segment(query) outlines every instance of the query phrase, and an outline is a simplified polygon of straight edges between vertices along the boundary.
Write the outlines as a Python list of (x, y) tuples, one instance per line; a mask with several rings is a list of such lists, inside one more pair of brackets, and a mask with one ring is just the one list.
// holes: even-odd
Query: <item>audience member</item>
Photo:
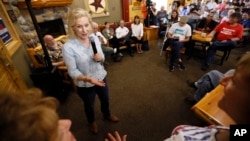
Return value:
[(190, 24), (192, 29), (196, 29), (196, 27), (200, 19), (200, 16), (201, 14), (198, 10), (196, 6), (197, 5), (190, 5), (190, 10), (188, 14), (188, 20), (189, 26)]
[(105, 22), (104, 25), (105, 25), (105, 29), (103, 29), (102, 33), (106, 39), (108, 39), (110, 44), (111, 44), (114, 49), (115, 47), (115, 54), (122, 56), (123, 56), (121, 52), (120, 51), (120, 47), (119, 42), (115, 34), (115, 32), (113, 28), (110, 28), (110, 24), (109, 22)]
[(231, 5), (232, 5), (234, 10), (236, 11), (234, 12), (240, 12), (240, 5), (238, 1), (239, 0), (233, 0)]
[[(110, 113), (109, 104), (109, 93), (106, 78), (107, 73), (102, 64), (104, 60), (104, 56), (101, 47), (101, 45), (98, 38), (92, 34), (92, 20), (89, 14), (86, 10), (80, 8), (76, 8), (70, 12), (69, 16), (68, 25), (69, 29), (68, 30), (69, 37), (68, 41), (64, 44), (63, 51), (63, 57), (68, 69), (69, 74), (75, 82), (75, 84), (77, 87), (77, 92), (79, 96), (84, 102), (84, 107), (88, 122), (90, 126), (90, 130), (94, 133), (98, 133), (98, 127), (95, 121), (94, 110), (94, 103), (96, 94), (98, 94), (101, 105), (101, 110), (103, 114), (104, 119), (114, 122), (118, 122), (119, 120), (118, 118)], [(96, 49), (91, 43), (91, 40), (95, 42)]]
[[(249, 115), (250, 111), (248, 107), (249, 107), (250, 96), (249, 93), (250, 89), (249, 85), (250, 79), (250, 72), (249, 74), (250, 66), (250, 54), (246, 54), (237, 62), (236, 66), (235, 73), (224, 77), (220, 80), (220, 84), (224, 86), (224, 95), (218, 104), (219, 108), (223, 109), (233, 120), (238, 121), (240, 116), (242, 122), (246, 124), (250, 123), (249, 119)], [(228, 141), (230, 136), (229, 135), (229, 127), (213, 125), (205, 127), (201, 127), (188, 125), (180, 125), (175, 128), (172, 132), (171, 136), (163, 141), (185, 141), (186, 139), (191, 140), (197, 140), (210, 141), (215, 139), (218, 141)], [(112, 141), (126, 141), (127, 135), (120, 136), (117, 130), (114, 135), (108, 133), (108, 138)], [(232, 111), (237, 111), (237, 113), (232, 113)]]
[(134, 56), (133, 51), (131, 47), (131, 43), (130, 39), (131, 37), (131, 33), (127, 27), (126, 28), (124, 20), (120, 20), (119, 26), (118, 29), (117, 27), (115, 31), (117, 39), (120, 41), (118, 42), (122, 42), (126, 45), (129, 52), (129, 54), (132, 58)]
[(249, 42), (248, 39), (249, 39), (250, 27), (250, 13), (248, 11), (244, 11), (242, 14), (242, 19), (240, 23), (242, 24), (244, 29), (243, 34), (243, 42), (245, 43)]
[(71, 125), (71, 121), (65, 119), (60, 121), (56, 111), (59, 102), (55, 98), (49, 97), (42, 97), (42, 92), (38, 89), (33, 88), (28, 90), (24, 92), (1, 92), (0, 95), (0, 128), (1, 126), (0, 139), (2, 141), (77, 141), (69, 130)]
[(161, 6), (160, 10), (158, 11), (156, 17), (157, 15), (157, 26), (158, 24), (161, 28), (161, 25), (165, 25), (168, 21), (167, 17), (168, 19), (167, 11), (166, 11), (164, 6)]
[(102, 51), (104, 52), (105, 56), (105, 58), (109, 56), (111, 56), (112, 52), (113, 54), (114, 52), (113, 48), (107, 46), (107, 39), (103, 36), (101, 32), (98, 31), (98, 24), (95, 22), (91, 23), (93, 24), (93, 32), (96, 37), (98, 37), (101, 44)]
[(173, 10), (171, 13), (170, 18), (168, 20), (170, 24), (171, 25), (178, 22), (179, 20), (179, 14), (177, 10)]
[(148, 10), (146, 2), (146, 0), (142, 0), (141, 3), (141, 12), (143, 16), (144, 24), (147, 28), (150, 24), (149, 23), (148, 14)]
[(233, 69), (231, 69), (224, 74), (219, 71), (215, 70), (210, 71), (197, 80), (198, 81), (192, 82), (188, 81), (188, 85), (193, 88), (195, 89), (194, 95), (186, 97), (185, 100), (191, 104), (194, 104), (203, 98), (206, 94), (212, 90), (218, 85), (221, 78), (226, 76), (231, 75), (233, 74), (235, 70)]
[(150, 25), (157, 25), (157, 13), (156, 4), (154, 1), (150, 7), (149, 17), (150, 15), (149, 20), (150, 18), (149, 22), (150, 20)]
[(185, 4), (182, 8), (180, 15), (180, 16), (184, 16), (188, 15), (190, 9), (189, 8), (188, 4)]
[(214, 55), (216, 52), (216, 50), (227, 50), (235, 48), (236, 44), (236, 42), (240, 40), (242, 38), (243, 32), (243, 27), (242, 25), (237, 22), (239, 22), (241, 18), (241, 14), (239, 13), (234, 13), (230, 15), (229, 22), (224, 22), (218, 25), (208, 36), (213, 37), (216, 33), (217, 35), (215, 38), (215, 42), (214, 40), (212, 44), (208, 49), (207, 54), (205, 59), (205, 63), (203, 67), (202, 66), (202, 70), (207, 70), (209, 67), (213, 59)]
[(228, 10), (227, 16), (225, 16), (221, 19), (220, 23), (227, 22), (229, 21), (230, 15), (231, 15), (236, 12), (235, 11), (234, 9), (229, 9), (231, 10)]
[(53, 66), (57, 66), (64, 65), (64, 62), (62, 56), (62, 49), (63, 43), (60, 41), (55, 41), (54, 37), (51, 35), (45, 35), (44, 38), (45, 45), (47, 48), (47, 50), (51, 60)]
[(178, 65), (180, 70), (184, 70), (185, 68), (185, 67), (182, 61), (180, 54), (180, 50), (183, 46), (184, 48), (184, 43), (189, 41), (192, 31), (191, 32), (191, 28), (187, 23), (186, 25), (188, 18), (187, 16), (182, 16), (181, 18), (180, 16), (180, 21), (177, 23), (173, 24), (170, 28), (168, 32), (168, 40), (166, 41), (172, 49), (171, 54), (172, 54), (171, 56), (169, 70), (170, 72), (174, 71), (174, 63), (177, 58), (178, 60)]
[(216, 4), (215, 0), (210, 0), (206, 5), (210, 11), (211, 11), (215, 12), (217, 7), (217, 2)]
[(213, 20), (214, 15), (215, 14), (211, 12), (211, 13), (208, 14), (206, 18), (201, 19), (197, 26), (196, 30), (202, 31), (208, 33), (209, 33), (216, 27), (217, 23), (217, 22)]
[(140, 23), (140, 17), (136, 15), (134, 18), (134, 21), (131, 26), (132, 33), (132, 37), (131, 38), (136, 44), (137, 53), (140, 53), (140, 55), (143, 51), (142, 50), (143, 34), (144, 30), (143, 32), (143, 25), (144, 24)]

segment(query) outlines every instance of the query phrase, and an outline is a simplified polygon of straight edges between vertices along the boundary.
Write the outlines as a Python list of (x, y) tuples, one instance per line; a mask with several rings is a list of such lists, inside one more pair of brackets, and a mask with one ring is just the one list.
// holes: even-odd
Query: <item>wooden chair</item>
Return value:
[(228, 127), (233, 124), (234, 124), (238, 123), (228, 115), (225, 111), (225, 109), (222, 109), (218, 106), (224, 95), (224, 86), (220, 85), (213, 90), (207, 94), (196, 104), (191, 108), (194, 112), (197, 115), (208, 123), (211, 124), (226, 126)]
[[(165, 62), (167, 65), (168, 59), (169, 59), (171, 55), (172, 47), (168, 46), (170, 47), (167, 47), (165, 51), (166, 51), (165, 58)], [(181, 57), (182, 61), (183, 59), (185, 54), (186, 48), (184, 47), (182, 47), (180, 51)]]

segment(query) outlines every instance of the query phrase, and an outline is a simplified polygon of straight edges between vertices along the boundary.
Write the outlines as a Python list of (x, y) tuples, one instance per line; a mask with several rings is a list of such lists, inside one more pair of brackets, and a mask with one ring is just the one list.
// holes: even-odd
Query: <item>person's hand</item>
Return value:
[(142, 37), (139, 36), (135, 37), (139, 40), (141, 40)]
[(114, 135), (113, 135), (110, 133), (107, 134), (108, 138), (108, 140), (106, 137), (105, 141), (126, 141), (127, 135), (123, 135), (121, 138), (120, 134), (116, 131), (114, 133)]
[(220, 42), (227, 42), (227, 40), (223, 40)]
[(93, 59), (97, 62), (99, 62), (103, 60), (103, 58), (101, 54), (100, 53), (96, 53), (96, 55), (95, 53)]
[(213, 37), (213, 34), (209, 33), (211, 34), (208, 34), (208, 37)]
[(98, 86), (103, 87), (105, 87), (105, 83), (101, 80), (98, 80), (94, 78), (87, 78), (89, 79), (89, 83), (91, 83)]

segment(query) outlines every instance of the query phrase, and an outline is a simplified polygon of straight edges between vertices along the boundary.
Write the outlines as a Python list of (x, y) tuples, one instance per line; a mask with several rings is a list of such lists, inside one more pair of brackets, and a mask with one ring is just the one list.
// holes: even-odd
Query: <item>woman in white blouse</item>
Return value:
[(143, 25), (140, 21), (139, 15), (138, 17), (137, 14), (134, 18), (134, 23), (132, 23), (131, 27), (132, 31), (132, 35), (131, 39), (136, 43), (137, 52), (141, 54), (142, 52), (143, 35)]

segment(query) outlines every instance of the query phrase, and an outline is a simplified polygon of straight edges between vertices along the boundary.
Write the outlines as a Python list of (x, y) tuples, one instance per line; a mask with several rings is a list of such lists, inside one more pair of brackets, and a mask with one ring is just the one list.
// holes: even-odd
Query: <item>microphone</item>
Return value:
[(95, 37), (91, 36), (89, 38), (91, 42), (91, 44), (94, 54), (98, 53), (97, 52), (96, 44), (95, 43), (94, 38)]

